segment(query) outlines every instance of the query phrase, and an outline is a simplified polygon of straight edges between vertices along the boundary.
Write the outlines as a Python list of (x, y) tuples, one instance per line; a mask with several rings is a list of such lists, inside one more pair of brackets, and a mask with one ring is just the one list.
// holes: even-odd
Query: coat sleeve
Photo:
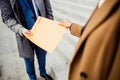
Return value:
[(54, 19), (53, 14), (53, 13), (50, 2), (49, 0), (44, 0), (45, 4), (46, 13), (46, 17), (53, 20)]
[[(71, 34), (75, 36), (80, 37), (82, 34), (86, 26), (86, 25), (83, 27), (80, 25), (76, 23), (73, 23), (70, 30), (71, 30)], [(97, 4), (90, 17), (88, 20), (89, 21), (94, 14), (98, 8), (98, 4)]]
[(5, 23), (8, 27), (9, 28), (14, 32), (20, 34), (22, 37), (23, 33), (22, 35), (22, 29), (23, 31), (24, 27), (18, 23), (16, 19), (12, 9), (9, 1), (7, 0), (1, 0), (0, 3), (1, 16), (3, 21), (3, 23)]
[(83, 27), (80, 25), (76, 23), (73, 23), (71, 26), (70, 30), (72, 35), (79, 37), (80, 37), (83, 31), (84, 27)]

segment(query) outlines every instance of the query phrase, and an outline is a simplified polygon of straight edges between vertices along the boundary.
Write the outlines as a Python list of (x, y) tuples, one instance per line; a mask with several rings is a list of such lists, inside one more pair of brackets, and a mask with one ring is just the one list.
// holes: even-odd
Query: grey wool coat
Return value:
[[(21, 15), (17, 5), (17, 1), (15, 0), (1, 0), (0, 3), (1, 16), (3, 21), (8, 27), (9, 28), (14, 32), (16, 33), (16, 37), (17, 41), (18, 49), (20, 57), (27, 58), (33, 58), (34, 54), (33, 56), (33, 52), (28, 40), (23, 36), (22, 31), (22, 30), (26, 28), (24, 27), (22, 22), (23, 22), (20, 15)], [(49, 0), (35, 0), (39, 9), (41, 13), (41, 16), (44, 17), (51, 19), (53, 19), (53, 15), (51, 7), (50, 2)]]

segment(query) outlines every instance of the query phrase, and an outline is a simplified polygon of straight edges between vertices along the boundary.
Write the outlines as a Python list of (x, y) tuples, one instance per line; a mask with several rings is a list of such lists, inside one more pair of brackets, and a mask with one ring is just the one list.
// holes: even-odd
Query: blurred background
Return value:
[[(23, 59), (19, 57), (17, 49), (16, 38), (15, 39), (15, 34), (7, 28), (7, 26), (2, 23), (2, 20), (0, 16), (0, 80), (28, 80), (27, 74), (25, 72), (25, 67)], [(73, 55), (74, 49), (78, 40), (78, 38), (70, 34), (69, 30), (67, 31), (66, 31), (57, 47), (56, 48), (53, 53), (48, 53), (47, 56), (47, 67), (46, 65), (47, 73), (50, 74), (54, 79), (55, 80), (68, 80), (68, 75), (69, 65)], [(83, 26), (85, 25), (89, 18), (92, 12), (99, 1), (100, 0), (50, 0), (52, 7), (54, 16), (56, 21), (62, 21), (63, 19), (67, 19), (73, 22), (75, 22)], [(38, 68), (37, 60), (34, 61), (36, 62), (35, 64), (37, 76), (40, 77), (39, 75)]]

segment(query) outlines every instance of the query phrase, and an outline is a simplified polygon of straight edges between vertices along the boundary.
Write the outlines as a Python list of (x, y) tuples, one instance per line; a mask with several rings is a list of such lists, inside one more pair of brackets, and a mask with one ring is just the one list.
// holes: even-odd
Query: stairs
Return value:
[[(65, 19), (67, 19), (71, 21), (79, 24), (83, 26), (85, 25), (89, 18), (96, 5), (98, 1), (99, 0), (50, 0), (51, 2), (52, 7), (54, 16), (56, 21), (61, 21)], [(69, 65), (73, 55), (76, 44), (78, 40), (78, 38), (74, 36), (71, 35), (69, 31), (66, 31), (62, 39), (59, 44), (55, 50), (52, 54), (50, 53), (48, 53), (47, 58), (48, 56), (47, 61), (47, 63), (51, 68), (55, 75), (55, 80), (68, 80), (68, 75)]]

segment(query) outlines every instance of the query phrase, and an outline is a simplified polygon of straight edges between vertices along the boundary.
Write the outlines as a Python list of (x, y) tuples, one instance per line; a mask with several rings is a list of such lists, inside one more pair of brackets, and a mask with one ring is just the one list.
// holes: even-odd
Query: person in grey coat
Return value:
[[(26, 66), (26, 70), (30, 80), (34, 80), (38, 79), (36, 77), (34, 65), (34, 55), (36, 53), (37, 58), (38, 60), (40, 75), (47, 80), (52, 80), (52, 79), (46, 72), (45, 66), (46, 62), (46, 51), (37, 46), (30, 41), (26, 38), (23, 36), (23, 32), (24, 33), (31, 35), (32, 33), (31, 34), (30, 30), (35, 22), (38, 16), (47, 17), (45, 18), (53, 19), (53, 13), (51, 8), (50, 1), (48, 0), (1, 0), (0, 3), (1, 14), (3, 22), (14, 32), (15, 32), (17, 41), (18, 49), (20, 57), (24, 58), (25, 64)], [(33, 52), (35, 51), (35, 53)]]

